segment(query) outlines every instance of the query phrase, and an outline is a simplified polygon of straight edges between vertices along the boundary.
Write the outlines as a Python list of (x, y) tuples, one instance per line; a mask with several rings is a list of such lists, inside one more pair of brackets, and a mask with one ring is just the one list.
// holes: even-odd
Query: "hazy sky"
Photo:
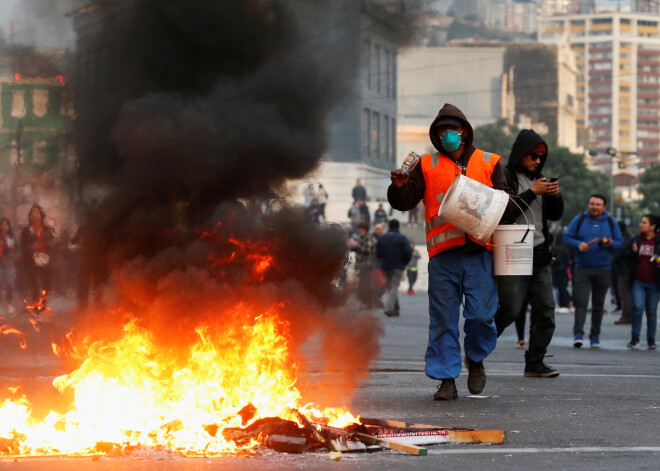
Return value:
[(71, 22), (64, 14), (71, 11), (71, 0), (0, 0), (0, 25), (5, 39), (9, 39), (10, 23), (13, 19), (16, 24), (14, 42), (25, 44), (48, 47), (63, 48), (74, 46), (74, 35)]

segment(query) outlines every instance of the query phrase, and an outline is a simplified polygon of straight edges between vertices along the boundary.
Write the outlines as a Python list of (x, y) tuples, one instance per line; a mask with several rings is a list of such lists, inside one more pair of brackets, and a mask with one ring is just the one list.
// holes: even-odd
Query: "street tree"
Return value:
[(656, 214), (660, 212), (660, 164), (651, 164), (640, 177), (640, 193), (643, 195), (642, 206), (648, 210)]
[[(560, 224), (566, 227), (575, 216), (585, 211), (587, 206), (589, 195), (596, 193), (609, 195), (609, 177), (601, 172), (591, 170), (587, 167), (584, 155), (573, 153), (566, 147), (557, 146), (552, 137), (543, 136), (549, 146), (549, 157), (543, 170), (543, 175), (549, 177), (558, 177), (562, 194), (564, 199), (565, 209)], [(508, 160), (511, 148), (519, 131), (517, 127), (506, 124), (504, 120), (498, 120), (496, 123), (475, 127), (475, 145), (482, 149), (500, 154), (503, 158), (503, 166)]]

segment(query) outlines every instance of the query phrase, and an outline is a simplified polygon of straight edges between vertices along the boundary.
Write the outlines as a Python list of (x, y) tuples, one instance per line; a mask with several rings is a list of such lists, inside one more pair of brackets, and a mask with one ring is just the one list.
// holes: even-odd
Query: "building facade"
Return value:
[(490, 42), (480, 44), (456, 42), (456, 47), (442, 48), (411, 48), (401, 52), (399, 62), (399, 124), (398, 128), (399, 154), (403, 155), (411, 150), (421, 153), (432, 150), (427, 129), (440, 108), (447, 102), (459, 107), (474, 126), (492, 123), (503, 117), (507, 122), (526, 128), (532, 127), (541, 133), (551, 135), (561, 145), (577, 151), (576, 123), (577, 111), (575, 96), (576, 74), (574, 55), (568, 47), (549, 46), (536, 43)]
[(582, 130), (590, 130), (590, 148), (595, 151), (591, 163), (609, 173), (615, 167), (607, 151), (613, 149), (618, 151), (617, 156), (637, 156), (644, 165), (660, 161), (660, 17), (630, 13), (604, 13), (589, 15), (571, 15), (560, 17), (544, 18), (540, 20), (539, 41), (548, 44), (560, 44), (567, 41), (575, 53), (578, 73), (577, 84), (578, 127)]

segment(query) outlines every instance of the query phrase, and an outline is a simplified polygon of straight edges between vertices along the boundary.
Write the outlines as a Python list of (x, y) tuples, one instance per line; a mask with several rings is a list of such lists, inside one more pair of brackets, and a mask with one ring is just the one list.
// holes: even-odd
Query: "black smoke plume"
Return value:
[[(325, 362), (328, 368), (343, 373), (334, 390), (350, 391), (366, 373), (368, 364), (377, 356), (380, 327), (371, 315), (346, 310), (332, 282), (339, 274), (347, 252), (342, 230), (313, 226), (301, 208), (286, 207), (257, 215), (253, 205), (274, 201), (286, 180), (304, 177), (318, 166), (325, 147), (328, 114), (352, 89), (360, 58), (350, 51), (360, 44), (361, 2), (270, 0), (217, 1), (201, 0), (111, 0), (77, 15), (79, 70), (77, 78), (77, 145), (80, 162), (78, 177), (85, 262), (89, 275), (103, 271), (109, 276), (107, 306), (102, 312), (92, 307), (73, 331), (100, 337), (118, 333), (121, 316), (129, 313), (154, 332), (158, 341), (184, 345), (192, 341), (198, 324), (222, 325), (243, 304), (256, 313), (276, 303), (290, 326), (294, 347), (299, 347), (314, 334), (320, 334), (323, 351), (336, 353)], [(255, 271), (255, 265), (266, 253), (273, 258), (261, 272)]]

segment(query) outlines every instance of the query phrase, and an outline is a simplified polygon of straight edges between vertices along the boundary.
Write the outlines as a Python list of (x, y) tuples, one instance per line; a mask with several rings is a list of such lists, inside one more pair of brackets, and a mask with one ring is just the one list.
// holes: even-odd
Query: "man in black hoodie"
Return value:
[(500, 156), (474, 147), (472, 127), (462, 112), (452, 104), (445, 104), (429, 128), (430, 140), (439, 152), (424, 155), (409, 173), (399, 169), (390, 172), (392, 183), (388, 189), (388, 200), (393, 208), (403, 211), (413, 209), (423, 198), (425, 209), (426, 237), (429, 254), (429, 307), (430, 323), (425, 372), (428, 377), (442, 381), (434, 396), (434, 400), (453, 400), (459, 398), (455, 382), (461, 371), (461, 347), (459, 341), (459, 327), (460, 305), (464, 306), (464, 350), (468, 373), (467, 386), (471, 394), (480, 394), (485, 387), (486, 377), (483, 361), (496, 347), (497, 333), (493, 318), (497, 308), (497, 290), (492, 269), (492, 257), (489, 245), (478, 241), (437, 216), (445, 194), (456, 177), (461, 174), (496, 189), (512, 192), (507, 185)]
[(544, 140), (533, 130), (521, 130), (512, 148), (505, 172), (508, 184), (514, 190), (515, 199), (524, 210), (524, 216), (520, 210), (505, 215), (502, 223), (526, 224), (526, 221), (535, 221), (533, 263), (533, 272), (531, 276), (497, 276), (499, 308), (495, 316), (498, 337), (519, 316), (524, 316), (528, 300), (531, 307), (530, 330), (530, 340), (528, 349), (525, 353), (525, 365), (524, 375), (528, 377), (555, 377), (559, 375), (558, 371), (543, 362), (555, 328), (554, 313), (555, 309), (550, 264), (552, 258), (547, 220), (557, 221), (562, 217), (564, 207), (558, 181), (544, 178), (541, 173), (548, 156), (548, 147)]

